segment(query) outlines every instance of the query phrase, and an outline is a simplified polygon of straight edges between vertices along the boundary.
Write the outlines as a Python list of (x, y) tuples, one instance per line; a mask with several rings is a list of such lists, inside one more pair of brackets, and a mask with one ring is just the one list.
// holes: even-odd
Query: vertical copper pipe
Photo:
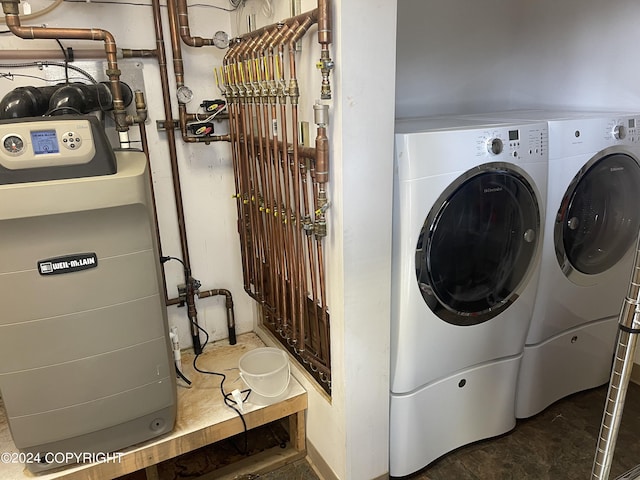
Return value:
[(321, 47), (321, 56), (318, 65), (321, 71), (322, 76), (321, 91), (321, 99), (331, 99), (331, 87), (329, 77), (331, 71), (334, 67), (334, 61), (330, 58), (329, 45), (333, 42), (331, 15), (331, 0), (318, 0), (318, 42)]
[(247, 57), (247, 68), (250, 72), (256, 105), (256, 118), (260, 156), (258, 162), (261, 181), (260, 189), (263, 199), (263, 204), (261, 211), (263, 215), (265, 231), (265, 252), (267, 260), (265, 266), (269, 295), (266, 299), (266, 306), (271, 309), (277, 318), (279, 307), (279, 290), (277, 280), (277, 268), (276, 251), (278, 246), (274, 241), (274, 228), (271, 213), (273, 209), (273, 194), (271, 188), (271, 179), (273, 175), (271, 167), (271, 153), (269, 133), (269, 126), (265, 114), (267, 110), (268, 97), (262, 83), (263, 73), (260, 68), (260, 51), (264, 43), (273, 33), (266, 32)]
[[(263, 90), (270, 90), (269, 100), (270, 106), (270, 111), (265, 110), (265, 122), (277, 125), (277, 129), (272, 132), (272, 143), (271, 166), (273, 173), (270, 180), (274, 197), (274, 209), (281, 210), (282, 200), (281, 184), (280, 180), (281, 176), (280, 169), (280, 152), (278, 142), (279, 137), (286, 128), (283, 124), (278, 122), (276, 103), (277, 98), (282, 104), (285, 100), (284, 89), (276, 76), (283, 70), (275, 66), (273, 52), (275, 48), (283, 39), (289, 29), (287, 25), (282, 24), (268, 46), (270, 50), (269, 62), (270, 72), (265, 72), (265, 79), (263, 85)], [(274, 243), (279, 246), (276, 250), (279, 274), (276, 279), (276, 287), (278, 291), (278, 316), (276, 320), (276, 329), (281, 332), (283, 327), (283, 318), (286, 318), (288, 311), (287, 307), (286, 256), (284, 247), (285, 239), (282, 230), (282, 224), (277, 217), (274, 217)]]
[[(282, 280), (284, 284), (283, 288), (284, 296), (283, 301), (285, 308), (283, 314), (283, 323), (282, 328), (286, 339), (295, 332), (296, 307), (297, 303), (295, 298), (294, 291), (297, 276), (296, 271), (296, 262), (293, 249), (294, 245), (293, 220), (290, 210), (291, 200), (290, 178), (291, 174), (288, 145), (288, 127), (286, 107), (286, 97), (288, 93), (284, 88), (284, 65), (281, 61), (280, 68), (280, 81), (283, 85), (282, 93), (279, 97), (281, 124), (279, 130), (282, 136), (281, 151), (278, 161), (281, 172), (278, 176), (277, 182), (281, 206), (281, 228), (284, 251), (284, 263), (286, 275)], [(279, 58), (284, 48), (284, 44), (288, 42), (293, 35), (298, 25), (297, 19), (283, 35), (284, 35), (278, 46)]]
[[(250, 152), (248, 165), (250, 182), (250, 199), (251, 211), (256, 239), (254, 246), (255, 265), (257, 274), (256, 285), (258, 296), (265, 305), (266, 285), (264, 259), (265, 259), (264, 226), (262, 216), (259, 211), (261, 190), (260, 189), (260, 178), (258, 172), (262, 146), (258, 128), (254, 123), (255, 114), (253, 88), (247, 81), (244, 70), (244, 55), (238, 58), (237, 67), (246, 103), (246, 121), (249, 139)], [(255, 45), (256, 39), (252, 39), (244, 53), (251, 50)], [(259, 148), (255, 149), (258, 142)]]
[[(195, 289), (193, 284), (194, 280), (191, 274), (191, 268), (185, 219), (175, 137), (172, 125), (168, 125), (166, 132), (171, 170), (174, 196), (181, 247), (182, 260), (184, 263), (188, 297), (187, 301), (189, 310), (188, 314), (194, 351), (197, 355), (203, 351), (200, 341), (197, 314), (195, 308)], [(169, 94), (169, 83), (163, 32), (159, 0), (152, 0), (152, 8), (160, 77), (163, 96), (163, 104), (165, 120), (168, 124), (172, 122), (173, 117)], [(182, 61), (178, 53), (179, 62), (174, 58), (174, 70), (177, 64), (176, 77), (182, 74)]]
[(318, 272), (313, 237), (313, 225), (310, 213), (310, 209), (309, 192), (313, 197), (313, 182), (310, 189), (307, 180), (308, 174), (305, 162), (306, 159), (302, 158), (300, 164), (301, 186), (303, 201), (303, 220), (302, 229), (306, 238), (307, 267), (311, 282), (310, 292), (312, 301), (312, 312), (308, 317), (310, 337), (309, 339), (315, 351), (320, 350), (319, 340), (317, 334), (319, 330), (318, 303), (319, 298), (318, 293)]
[(237, 43), (230, 47), (223, 61), (223, 66), (220, 73), (229, 114), (229, 127), (231, 142), (231, 147), (232, 161), (234, 173), (234, 180), (237, 217), (237, 225), (240, 241), (244, 290), (249, 293), (250, 291), (250, 272), (248, 252), (248, 238), (246, 226), (246, 219), (245, 210), (242, 202), (243, 194), (243, 181), (241, 174), (239, 162), (241, 161), (242, 154), (241, 149), (237, 107), (236, 103), (237, 97), (234, 92), (235, 88), (231, 83), (228, 73), (228, 68), (229, 58), (234, 52), (235, 47), (237, 47)]
[[(293, 192), (294, 198), (296, 227), (299, 235), (294, 236), (294, 252), (297, 263), (305, 264), (301, 235), (301, 220), (299, 204), (300, 200), (299, 161), (298, 146), (299, 142), (298, 133), (298, 105), (299, 91), (296, 73), (295, 42), (302, 37), (312, 23), (311, 18), (306, 18), (296, 30), (288, 45), (290, 64), (290, 80), (289, 93), (291, 100), (292, 138), (293, 150), (292, 154), (293, 170)], [(297, 350), (304, 353), (306, 340), (305, 323), (307, 294), (305, 286), (306, 279), (302, 268), (298, 268), (296, 279), (298, 286), (297, 298), (298, 302), (297, 309), (299, 320), (297, 324)]]
[(243, 155), (240, 163), (241, 175), (244, 180), (243, 204), (247, 212), (248, 225), (250, 237), (248, 246), (250, 259), (251, 283), (253, 285), (252, 294), (257, 301), (262, 302), (259, 277), (260, 271), (257, 261), (257, 242), (255, 236), (258, 232), (252, 201), (254, 190), (251, 163), (255, 155), (255, 149), (253, 145), (253, 133), (251, 129), (251, 124), (248, 120), (246, 92), (241, 82), (238, 66), (238, 62), (248, 44), (244, 43), (239, 45), (232, 60), (230, 73), (232, 81), (236, 88), (238, 97), (238, 105), (239, 129), (241, 133)]
[(316, 215), (315, 230), (318, 270), (319, 270), (322, 328), (324, 339), (323, 345), (324, 349), (323, 354), (328, 356), (329, 327), (327, 315), (326, 296), (326, 287), (324, 269), (323, 239), (326, 235), (326, 223), (325, 212), (327, 205), (326, 184), (329, 178), (329, 148), (326, 130), (326, 126), (328, 122), (328, 115), (325, 107), (318, 105), (314, 105), (314, 111), (315, 123), (318, 125), (316, 139), (316, 154), (314, 180), (318, 186), (314, 203)]
[[(186, 268), (190, 270), (190, 259), (188, 246), (183, 203), (177, 154), (175, 134), (173, 129), (170, 125), (165, 129), (168, 145), (173, 187), (181, 246), (181, 251), (182, 259), (185, 263)], [(171, 104), (168, 92), (170, 91), (163, 32), (162, 25), (159, 0), (152, 0), (152, 8), (156, 41), (156, 46), (158, 53), (158, 61), (161, 84), (163, 95), (163, 105), (165, 122), (170, 123), (173, 117)], [(174, 69), (176, 62), (174, 57)], [(180, 60), (180, 72), (182, 64)]]

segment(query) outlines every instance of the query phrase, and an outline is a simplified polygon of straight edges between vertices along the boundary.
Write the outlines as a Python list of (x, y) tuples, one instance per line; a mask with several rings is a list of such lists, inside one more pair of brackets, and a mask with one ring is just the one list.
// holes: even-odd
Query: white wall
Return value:
[(640, 109), (640, 91), (637, 87), (639, 73), (634, 54), (634, 27), (640, 15), (640, 4), (632, 0), (621, 0), (613, 4), (596, 0), (576, 0), (521, 2), (514, 0), (485, 0), (481, 2), (470, 2), (463, 0), (399, 0), (398, 5), (398, 44), (396, 106), (398, 117), (445, 113), (462, 113), (534, 106), (570, 106), (590, 108)]

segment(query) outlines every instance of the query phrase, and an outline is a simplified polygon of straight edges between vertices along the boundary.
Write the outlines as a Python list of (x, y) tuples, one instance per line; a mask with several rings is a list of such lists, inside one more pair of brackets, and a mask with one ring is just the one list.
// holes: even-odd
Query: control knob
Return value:
[(622, 125), (616, 125), (613, 129), (613, 137), (617, 140), (621, 140), (625, 138), (627, 133), (625, 127)]
[(503, 143), (501, 139), (497, 138), (492, 138), (494, 139), (490, 139), (487, 143), (487, 149), (490, 154), (497, 155), (503, 152)]

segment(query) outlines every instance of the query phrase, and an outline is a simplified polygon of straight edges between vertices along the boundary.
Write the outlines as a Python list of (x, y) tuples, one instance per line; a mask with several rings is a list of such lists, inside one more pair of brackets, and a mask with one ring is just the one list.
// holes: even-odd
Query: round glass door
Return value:
[(637, 192), (640, 187), (640, 168), (637, 161), (628, 154), (614, 153), (595, 158), (584, 167), (574, 178), (566, 192), (557, 214), (554, 230), (554, 238), (557, 258), (564, 273), (571, 279), (577, 281), (578, 277), (577, 272), (588, 275), (600, 274), (614, 266), (636, 242), (640, 225), (640, 199)]
[(416, 272), (419, 288), (426, 303), (439, 318), (454, 325), (475, 325), (491, 319), (509, 306), (519, 295), (537, 252), (540, 238), (540, 216), (539, 205), (534, 191), (524, 172), (512, 165), (493, 163), (479, 166), (461, 176), (441, 195), (424, 222), (416, 247)]

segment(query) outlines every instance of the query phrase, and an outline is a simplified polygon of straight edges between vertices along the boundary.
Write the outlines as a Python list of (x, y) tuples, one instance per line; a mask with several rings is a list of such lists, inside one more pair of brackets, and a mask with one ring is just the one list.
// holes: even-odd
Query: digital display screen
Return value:
[(32, 145), (36, 155), (45, 154), (59, 153), (59, 146), (55, 130), (39, 130), (30, 132)]
[(519, 140), (519, 131), (517, 130), (510, 130), (508, 134), (509, 136), (509, 140), (511, 141), (515, 141)]
[(635, 128), (635, 119), (629, 119), (628, 123), (628, 127), (631, 128)]

